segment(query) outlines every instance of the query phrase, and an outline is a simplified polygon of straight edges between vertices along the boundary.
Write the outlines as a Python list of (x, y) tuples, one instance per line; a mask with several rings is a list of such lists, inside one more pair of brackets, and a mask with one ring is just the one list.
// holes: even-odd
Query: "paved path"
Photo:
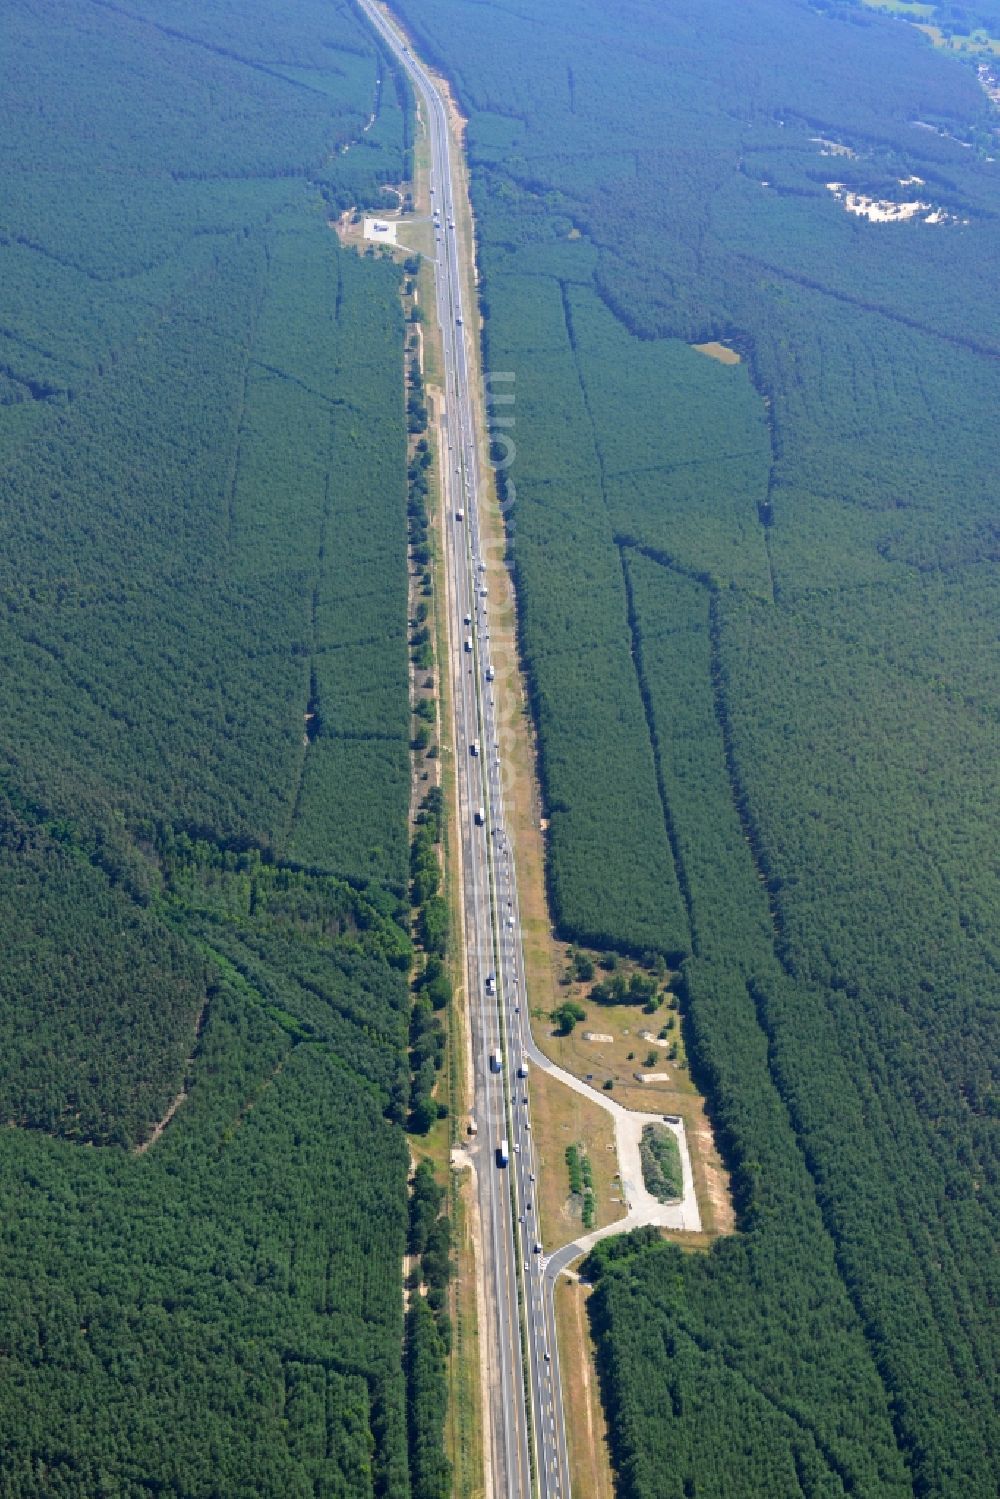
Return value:
[[(626, 1218), (586, 1236), (586, 1246), (609, 1233), (622, 1232), (647, 1224), (685, 1231), (701, 1231), (701, 1221), (683, 1122), (671, 1117), (627, 1109), (602, 1090), (597, 1090), (556, 1064), (540, 1050), (532, 1037), (525, 1047), (533, 1064), (610, 1113), (614, 1119), (617, 1151), (623, 1194), (628, 1210)], [(662, 1121), (677, 1137), (681, 1157), (683, 1195), (679, 1202), (662, 1204), (644, 1186), (639, 1149), (643, 1126), (655, 1121)]]

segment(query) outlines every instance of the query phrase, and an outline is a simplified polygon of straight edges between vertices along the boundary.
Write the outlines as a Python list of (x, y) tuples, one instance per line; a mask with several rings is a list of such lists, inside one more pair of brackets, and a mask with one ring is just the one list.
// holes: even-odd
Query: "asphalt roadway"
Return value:
[(451, 148), (445, 102), (432, 80), (372, 0), (358, 0), (372, 24), (406, 70), (425, 111), (431, 154), (431, 186), (435, 241), (434, 274), (444, 356), (443, 470), (445, 485), (445, 551), (460, 818), (460, 841), (478, 1135), (470, 1143), (478, 1182), (482, 1254), (491, 1326), (481, 1329), (489, 1356), (488, 1487), (496, 1499), (562, 1499), (570, 1493), (551, 1279), (545, 1276), (536, 1223), (535, 1172), (527, 1073), (532, 1052), (513, 850), (507, 834), (488, 627), (488, 603), (480, 531), (481, 466), (473, 403), (465, 310), (456, 230)]

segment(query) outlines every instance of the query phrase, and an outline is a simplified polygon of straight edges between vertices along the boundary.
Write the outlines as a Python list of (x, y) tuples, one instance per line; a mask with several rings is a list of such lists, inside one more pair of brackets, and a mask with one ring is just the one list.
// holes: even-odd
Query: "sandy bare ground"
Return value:
[(147, 1140), (135, 1147), (134, 1154), (142, 1155), (158, 1141), (177, 1112), (188, 1096), (190, 1085), (189, 1081), (206, 1015), (207, 999), (201, 1007), (195, 1021), (194, 1034), (194, 1043), (191, 1054), (186, 1060), (184, 1070), (185, 1080), (181, 1088), (171, 1101), (160, 1120), (155, 1124)]

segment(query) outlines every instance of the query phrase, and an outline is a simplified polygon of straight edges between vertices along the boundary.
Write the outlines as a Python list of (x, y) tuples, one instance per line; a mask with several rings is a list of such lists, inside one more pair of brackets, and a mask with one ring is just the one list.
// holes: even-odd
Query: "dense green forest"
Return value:
[(0, 1378), (0, 1490), (23, 1499), (106, 1494), (409, 1496), (411, 1452), (429, 1469), (440, 1446), (440, 1317), (432, 1328), (427, 1430), (407, 1407), (401, 1269), (406, 1244), (411, 950), (408, 888), (407, 473), (400, 274), (393, 265), (340, 250), (327, 220), (345, 206), (386, 202), (382, 186), (410, 175), (410, 90), (346, 0), (10, 0), (0, 23), (0, 809), (0, 1117)]
[[(996, 412), (1000, 405), (1000, 123), (972, 64), (946, 56), (911, 26), (839, 0), (502, 3), (396, 0), (422, 51), (450, 75), (467, 115), (480, 260), (486, 368), (515, 377), (517, 461), (508, 471), (508, 543), (519, 592), (522, 655), (537, 718), (553, 912), (565, 937), (681, 956), (681, 1002), (689, 1057), (732, 1175), (740, 1231), (704, 1255), (686, 1255), (648, 1235), (601, 1250), (591, 1304), (620, 1492), (629, 1499), (742, 1494), (992, 1496), (997, 1490), (997, 942), (997, 619)], [(848, 192), (893, 206), (917, 196), (926, 206), (907, 221), (877, 222), (847, 210)], [(687, 345), (722, 339), (741, 361), (722, 365)]]
[(450, 1220), (444, 1210), (447, 1193), (435, 1180), (432, 1164), (424, 1159), (415, 1169), (410, 1202), (408, 1248), (414, 1262), (406, 1321), (406, 1357), (412, 1499), (448, 1499), (451, 1490), (451, 1467), (443, 1447), (443, 1432), (448, 1400), (445, 1358), (451, 1344), (451, 1327), (446, 1295), (452, 1269)]

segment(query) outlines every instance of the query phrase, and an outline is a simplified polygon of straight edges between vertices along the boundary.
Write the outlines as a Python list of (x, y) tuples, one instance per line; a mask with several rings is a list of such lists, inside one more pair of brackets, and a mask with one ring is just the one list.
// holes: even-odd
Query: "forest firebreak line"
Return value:
[(630, 636), (630, 654), (643, 707), (646, 727), (654, 762), (656, 783), (666, 835), (672, 858), (677, 882), (685, 908), (691, 951), (698, 956), (700, 950), (694, 918), (691, 891), (665, 786), (659, 744), (651, 702), (643, 666), (641, 636), (636, 615), (632, 582), (628, 566), (626, 546), (619, 545), (618, 550), (626, 597), (627, 619)]

